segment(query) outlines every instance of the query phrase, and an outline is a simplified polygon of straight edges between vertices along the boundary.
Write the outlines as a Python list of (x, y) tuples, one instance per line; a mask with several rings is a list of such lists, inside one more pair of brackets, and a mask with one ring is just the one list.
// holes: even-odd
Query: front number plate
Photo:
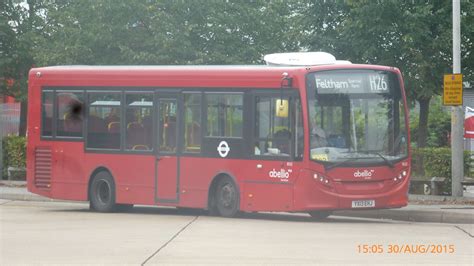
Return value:
[(370, 208), (375, 207), (375, 200), (359, 200), (355, 201), (352, 201), (352, 208)]

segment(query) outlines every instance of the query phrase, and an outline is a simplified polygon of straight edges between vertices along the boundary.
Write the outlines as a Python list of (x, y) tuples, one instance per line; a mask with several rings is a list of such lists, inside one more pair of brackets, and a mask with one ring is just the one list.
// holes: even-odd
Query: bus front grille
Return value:
[(49, 190), (51, 185), (51, 181), (52, 159), (52, 155), (51, 148), (47, 147), (36, 147), (35, 152), (34, 176), (34, 182), (36, 187), (46, 190)]

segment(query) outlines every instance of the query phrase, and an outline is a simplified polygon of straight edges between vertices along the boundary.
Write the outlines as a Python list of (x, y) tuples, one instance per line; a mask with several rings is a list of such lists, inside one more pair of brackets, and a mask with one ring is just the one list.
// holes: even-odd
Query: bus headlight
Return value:
[(319, 177), (317, 173), (314, 173), (313, 176), (314, 180), (318, 180)]
[(324, 185), (330, 187), (331, 185), (331, 181), (326, 177), (320, 174), (316, 173), (313, 174), (313, 179), (318, 182), (319, 182)]
[(403, 170), (398, 176), (393, 178), (393, 179), (395, 182), (400, 181), (406, 177), (407, 177), (408, 173), (406, 170)]

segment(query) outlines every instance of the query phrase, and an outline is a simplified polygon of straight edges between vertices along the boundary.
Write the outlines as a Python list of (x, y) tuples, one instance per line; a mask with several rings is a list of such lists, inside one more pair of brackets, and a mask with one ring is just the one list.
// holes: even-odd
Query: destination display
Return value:
[(330, 72), (324, 73), (318, 73), (314, 75), (316, 88), (318, 94), (357, 93), (389, 93), (389, 85), (388, 74), (377, 72)]

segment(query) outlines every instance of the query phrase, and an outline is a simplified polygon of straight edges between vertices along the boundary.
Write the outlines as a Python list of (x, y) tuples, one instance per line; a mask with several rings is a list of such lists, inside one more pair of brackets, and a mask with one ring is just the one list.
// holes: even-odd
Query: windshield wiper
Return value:
[(381, 152), (375, 152), (376, 155), (383, 159), (383, 160), (390, 168), (394, 168), (394, 164), (380, 153)]
[[(329, 170), (344, 164), (361, 159), (369, 159), (374, 157), (367, 157), (363, 156), (365, 157), (356, 157), (350, 158), (346, 160), (329, 165), (325, 166), (325, 170)], [(374, 154), (375, 154), (383, 160), (385, 164), (389, 166), (390, 168), (394, 168), (394, 164), (388, 159), (385, 157), (379, 152), (374, 152)]]
[(346, 160), (329, 165), (325, 165), (325, 169), (326, 171), (334, 168), (347, 163), (350, 162), (355, 161), (360, 159), (364, 159), (373, 158), (371, 157), (354, 157)]

